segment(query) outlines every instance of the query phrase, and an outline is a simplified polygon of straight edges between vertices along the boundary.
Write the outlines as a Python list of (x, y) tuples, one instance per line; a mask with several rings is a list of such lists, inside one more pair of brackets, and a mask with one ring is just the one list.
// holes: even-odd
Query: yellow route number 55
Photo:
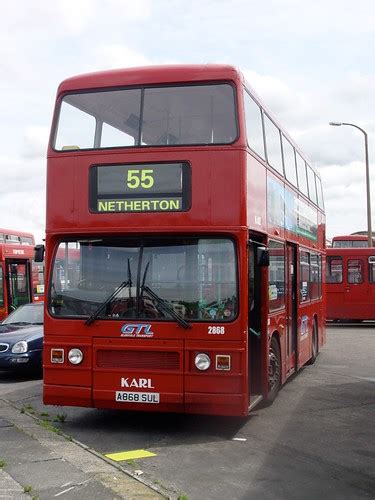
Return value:
[(153, 169), (130, 169), (127, 173), (127, 185), (129, 189), (135, 189), (141, 186), (142, 188), (146, 189), (150, 189), (154, 184)]

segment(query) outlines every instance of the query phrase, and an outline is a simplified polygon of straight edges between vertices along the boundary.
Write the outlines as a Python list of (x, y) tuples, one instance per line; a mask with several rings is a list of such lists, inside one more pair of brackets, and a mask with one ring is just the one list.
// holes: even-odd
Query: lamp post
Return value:
[(368, 247), (373, 247), (372, 238), (371, 210), (370, 187), (369, 163), (368, 146), (368, 137), (366, 131), (360, 127), (356, 125), (351, 123), (341, 122), (330, 122), (329, 124), (332, 126), (350, 126), (355, 128), (359, 130), (364, 134), (365, 142), (365, 153), (366, 175), (366, 181), (367, 203), (367, 213), (368, 235)]

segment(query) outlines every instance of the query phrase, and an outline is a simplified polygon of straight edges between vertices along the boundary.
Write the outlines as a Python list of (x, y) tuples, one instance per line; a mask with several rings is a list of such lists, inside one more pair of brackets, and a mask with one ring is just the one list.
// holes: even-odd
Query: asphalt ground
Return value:
[(285, 385), (272, 406), (257, 409), (246, 419), (167, 414), (125, 412), (63, 407), (45, 407), (41, 402), (41, 382), (15, 381), (0, 377), (0, 396), (40, 418), (47, 412), (54, 426), (99, 454), (103, 454), (141, 449), (153, 452), (155, 456), (119, 463), (131, 474), (139, 473), (145, 483), (159, 487), (174, 499), (183, 494), (190, 499), (308, 499), (325, 498), (332, 499), (375, 498), (375, 362), (375, 324), (361, 324), (352, 326), (345, 325), (329, 326), (327, 333), (328, 340), (315, 365), (304, 368)]

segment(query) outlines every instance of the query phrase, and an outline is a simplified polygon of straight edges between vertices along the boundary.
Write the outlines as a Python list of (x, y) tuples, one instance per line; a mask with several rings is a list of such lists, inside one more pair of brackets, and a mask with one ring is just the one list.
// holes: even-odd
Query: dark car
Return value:
[(4, 321), (0, 323), (0, 370), (17, 370), (38, 372), (42, 371), (43, 324), (43, 302), (26, 304), (21, 306), (7, 317)]

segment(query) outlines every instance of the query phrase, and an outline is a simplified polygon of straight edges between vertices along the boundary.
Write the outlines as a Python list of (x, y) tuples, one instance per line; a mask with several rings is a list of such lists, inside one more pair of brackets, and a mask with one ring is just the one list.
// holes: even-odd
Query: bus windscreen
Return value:
[(238, 136), (235, 107), (235, 95), (233, 87), (228, 83), (210, 85), (188, 85), (184, 86), (135, 88), (64, 95), (61, 101), (54, 146), (55, 150), (97, 149), (119, 147), (161, 146), (207, 144), (231, 144)]

